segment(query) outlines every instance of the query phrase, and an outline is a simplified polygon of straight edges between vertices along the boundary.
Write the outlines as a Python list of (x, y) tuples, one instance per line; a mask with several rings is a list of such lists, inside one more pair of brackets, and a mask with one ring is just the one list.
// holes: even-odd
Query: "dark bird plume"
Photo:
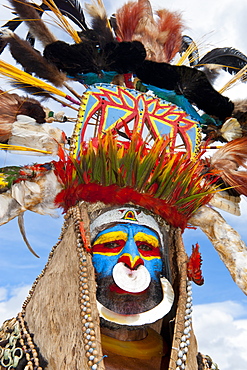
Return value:
[[(198, 63), (196, 67), (200, 67), (204, 66), (208, 64), (212, 64), (221, 66), (222, 69), (230, 73), (231, 74), (235, 74), (241, 70), (247, 63), (247, 58), (244, 54), (237, 50), (233, 48), (229, 47), (225, 47), (223, 48), (216, 48), (207, 53)], [(245, 74), (241, 79), (246, 80), (247, 76)]]

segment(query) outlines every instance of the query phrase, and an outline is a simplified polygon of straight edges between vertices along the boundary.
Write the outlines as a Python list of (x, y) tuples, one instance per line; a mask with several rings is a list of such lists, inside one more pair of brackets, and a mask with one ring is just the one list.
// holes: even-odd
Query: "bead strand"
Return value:
[(186, 368), (186, 364), (188, 348), (190, 344), (190, 338), (191, 334), (190, 334), (192, 327), (192, 283), (187, 278), (187, 288), (186, 286), (187, 294), (186, 307), (185, 311), (184, 322), (184, 330), (181, 339), (178, 351), (178, 359), (176, 362), (176, 366), (177, 364), (176, 370), (183, 370)]
[(39, 363), (39, 361), (38, 352), (26, 325), (24, 319), (23, 314), (19, 313), (17, 317), (18, 321), (20, 325), (21, 331), (22, 336), (20, 340), (20, 343), (25, 354), (27, 362), (27, 364), (24, 369), (25, 370), (42, 370), (42, 368)]
[(80, 212), (79, 207), (74, 207), (72, 212), (76, 235), (77, 249), (77, 253), (79, 260), (79, 301), (81, 312), (81, 319), (82, 325), (83, 339), (85, 354), (88, 360), (88, 364), (92, 370), (97, 370), (99, 361), (98, 356), (98, 352), (96, 346), (95, 325), (91, 316), (91, 308), (89, 292), (89, 273), (87, 263), (87, 256), (81, 234), (80, 230), (81, 216)]

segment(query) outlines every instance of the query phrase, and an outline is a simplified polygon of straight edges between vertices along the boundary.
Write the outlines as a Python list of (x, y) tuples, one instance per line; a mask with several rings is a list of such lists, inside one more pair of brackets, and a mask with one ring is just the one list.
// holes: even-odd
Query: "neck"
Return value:
[(136, 341), (144, 339), (147, 335), (147, 331), (146, 328), (142, 327), (138, 329), (130, 330), (129, 330), (126, 328), (121, 328), (116, 330), (112, 330), (108, 328), (104, 327), (101, 328), (101, 333), (110, 337), (123, 341)]

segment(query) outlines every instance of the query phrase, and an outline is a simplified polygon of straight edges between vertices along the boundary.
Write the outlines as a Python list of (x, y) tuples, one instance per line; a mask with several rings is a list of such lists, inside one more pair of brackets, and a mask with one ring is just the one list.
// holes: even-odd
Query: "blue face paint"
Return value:
[(135, 224), (124, 223), (122, 224), (118, 224), (101, 232), (97, 235), (93, 244), (93, 255), (92, 260), (96, 271), (99, 275), (99, 277), (104, 277), (111, 276), (113, 268), (117, 263), (122, 261), (131, 269), (137, 268), (139, 264), (143, 264), (148, 270), (152, 279), (157, 280), (162, 270), (162, 262), (160, 254), (160, 243), (157, 234), (152, 230), (147, 227)]

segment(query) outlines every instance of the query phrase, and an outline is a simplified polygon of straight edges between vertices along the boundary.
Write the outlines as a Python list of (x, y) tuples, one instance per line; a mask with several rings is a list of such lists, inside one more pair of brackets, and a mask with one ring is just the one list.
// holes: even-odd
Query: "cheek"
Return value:
[(94, 266), (96, 273), (100, 275), (100, 277), (105, 277), (113, 274), (112, 273), (113, 268), (117, 262), (119, 256), (110, 256), (112, 257), (102, 255), (94, 254), (93, 254), (92, 258), (92, 262)]
[(144, 260), (144, 265), (148, 270), (152, 279), (157, 280), (157, 279), (162, 271), (162, 262), (161, 258), (156, 258), (149, 261), (148, 260)]

